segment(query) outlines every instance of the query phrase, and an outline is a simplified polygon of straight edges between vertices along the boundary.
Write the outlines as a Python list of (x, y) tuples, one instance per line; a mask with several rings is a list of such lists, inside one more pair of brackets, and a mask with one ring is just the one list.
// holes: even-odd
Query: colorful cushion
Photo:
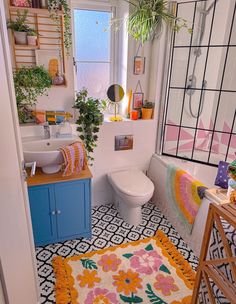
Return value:
[(224, 161), (220, 161), (218, 166), (218, 170), (217, 175), (215, 181), (215, 185), (220, 187), (224, 189), (227, 189), (228, 187), (228, 183), (229, 177), (227, 171), (229, 163), (228, 163)]

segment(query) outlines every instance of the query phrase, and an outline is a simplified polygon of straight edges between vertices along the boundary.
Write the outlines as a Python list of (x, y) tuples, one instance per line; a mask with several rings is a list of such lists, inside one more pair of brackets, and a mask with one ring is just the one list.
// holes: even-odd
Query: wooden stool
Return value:
[[(206, 225), (205, 232), (202, 244), (201, 252), (199, 262), (193, 294), (191, 304), (198, 304), (198, 299), (199, 291), (201, 280), (203, 279), (206, 285), (206, 286), (210, 301), (212, 304), (216, 304), (216, 302), (212, 289), (210, 282), (214, 282), (217, 286), (223, 293), (226, 298), (232, 303), (236, 303), (236, 285), (229, 281), (223, 272), (216, 267), (223, 263), (229, 264), (231, 269), (232, 275), (234, 282), (236, 282), (236, 264), (235, 266), (236, 259), (233, 255), (221, 221), (222, 218), (227, 221), (231, 225), (236, 229), (236, 204), (230, 203), (219, 205), (214, 203), (210, 205)], [(218, 231), (222, 241), (226, 257), (226, 258), (217, 259), (213, 259), (207, 260), (207, 255), (210, 241), (211, 233), (213, 229), (214, 223)]]

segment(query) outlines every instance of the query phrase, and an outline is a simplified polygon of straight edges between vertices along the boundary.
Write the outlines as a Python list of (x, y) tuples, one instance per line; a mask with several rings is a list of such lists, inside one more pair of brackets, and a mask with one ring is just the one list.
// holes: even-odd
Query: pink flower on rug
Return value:
[(85, 304), (119, 304), (119, 301), (117, 300), (116, 293), (110, 292), (106, 289), (96, 288), (95, 289), (89, 292), (85, 301)]
[(155, 251), (154, 250), (148, 251), (141, 249), (141, 250), (134, 252), (134, 254), (130, 259), (131, 266), (133, 269), (134, 267), (137, 272), (145, 274), (149, 274), (148, 275), (153, 273), (153, 271), (158, 271), (163, 262), (162, 261), (162, 257)]
[(154, 285), (154, 288), (155, 286), (156, 290), (160, 290), (164, 296), (170, 296), (171, 294), (171, 292), (175, 292), (179, 290), (178, 286), (174, 283), (174, 279), (170, 276), (165, 276), (161, 274), (160, 274), (156, 276), (156, 281)]
[(114, 254), (106, 254), (101, 257), (102, 258), (98, 261), (98, 265), (101, 266), (103, 271), (106, 272), (113, 271), (117, 271), (119, 266), (121, 263), (121, 259), (117, 258), (118, 257)]

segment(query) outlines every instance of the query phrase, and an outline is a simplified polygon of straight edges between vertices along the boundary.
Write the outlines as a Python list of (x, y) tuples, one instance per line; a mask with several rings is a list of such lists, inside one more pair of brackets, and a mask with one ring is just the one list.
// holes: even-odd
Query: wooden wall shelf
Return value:
[[(39, 14), (44, 14), (48, 15), (49, 13), (48, 9), (43, 8), (39, 8), (23, 7), (9, 6), (10, 11), (13, 12), (17, 12), (17, 10), (24, 11), (24, 10), (28, 10), (28, 13)], [(58, 15), (63, 15), (63, 12), (60, 10), (58, 10)]]
[(50, 16), (50, 12), (46, 9), (41, 8), (19, 7), (9, 5), (9, 12), (10, 20), (15, 20), (17, 16), (17, 10), (21, 11), (28, 10), (27, 20), (26, 24), (31, 28), (38, 32), (37, 46), (25, 45), (16, 45), (13, 33), (11, 35), (11, 42), (13, 59), (14, 65), (14, 69), (18, 69), (24, 66), (25, 67), (35, 66), (37, 64), (36, 59), (36, 50), (48, 50), (50, 51), (59, 49), (60, 53), (59, 72), (64, 75), (65, 80), (65, 84), (56, 87), (61, 87), (66, 86), (66, 77), (65, 73), (66, 69), (65, 65), (66, 63), (65, 57), (64, 40), (64, 27), (63, 12), (58, 10), (59, 22), (57, 25), (55, 22)]

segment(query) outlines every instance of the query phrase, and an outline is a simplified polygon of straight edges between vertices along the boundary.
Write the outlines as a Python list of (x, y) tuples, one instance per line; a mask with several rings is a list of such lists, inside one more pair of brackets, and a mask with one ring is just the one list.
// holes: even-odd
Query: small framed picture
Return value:
[(133, 148), (133, 135), (118, 135), (120, 136), (115, 136), (115, 151), (130, 150), (134, 149)]
[(145, 57), (139, 56), (135, 56), (134, 59), (134, 74), (136, 75), (140, 75), (145, 73)]
[(136, 109), (141, 109), (143, 105), (144, 98), (144, 94), (140, 92), (141, 93), (133, 93), (133, 109), (138, 110)]

